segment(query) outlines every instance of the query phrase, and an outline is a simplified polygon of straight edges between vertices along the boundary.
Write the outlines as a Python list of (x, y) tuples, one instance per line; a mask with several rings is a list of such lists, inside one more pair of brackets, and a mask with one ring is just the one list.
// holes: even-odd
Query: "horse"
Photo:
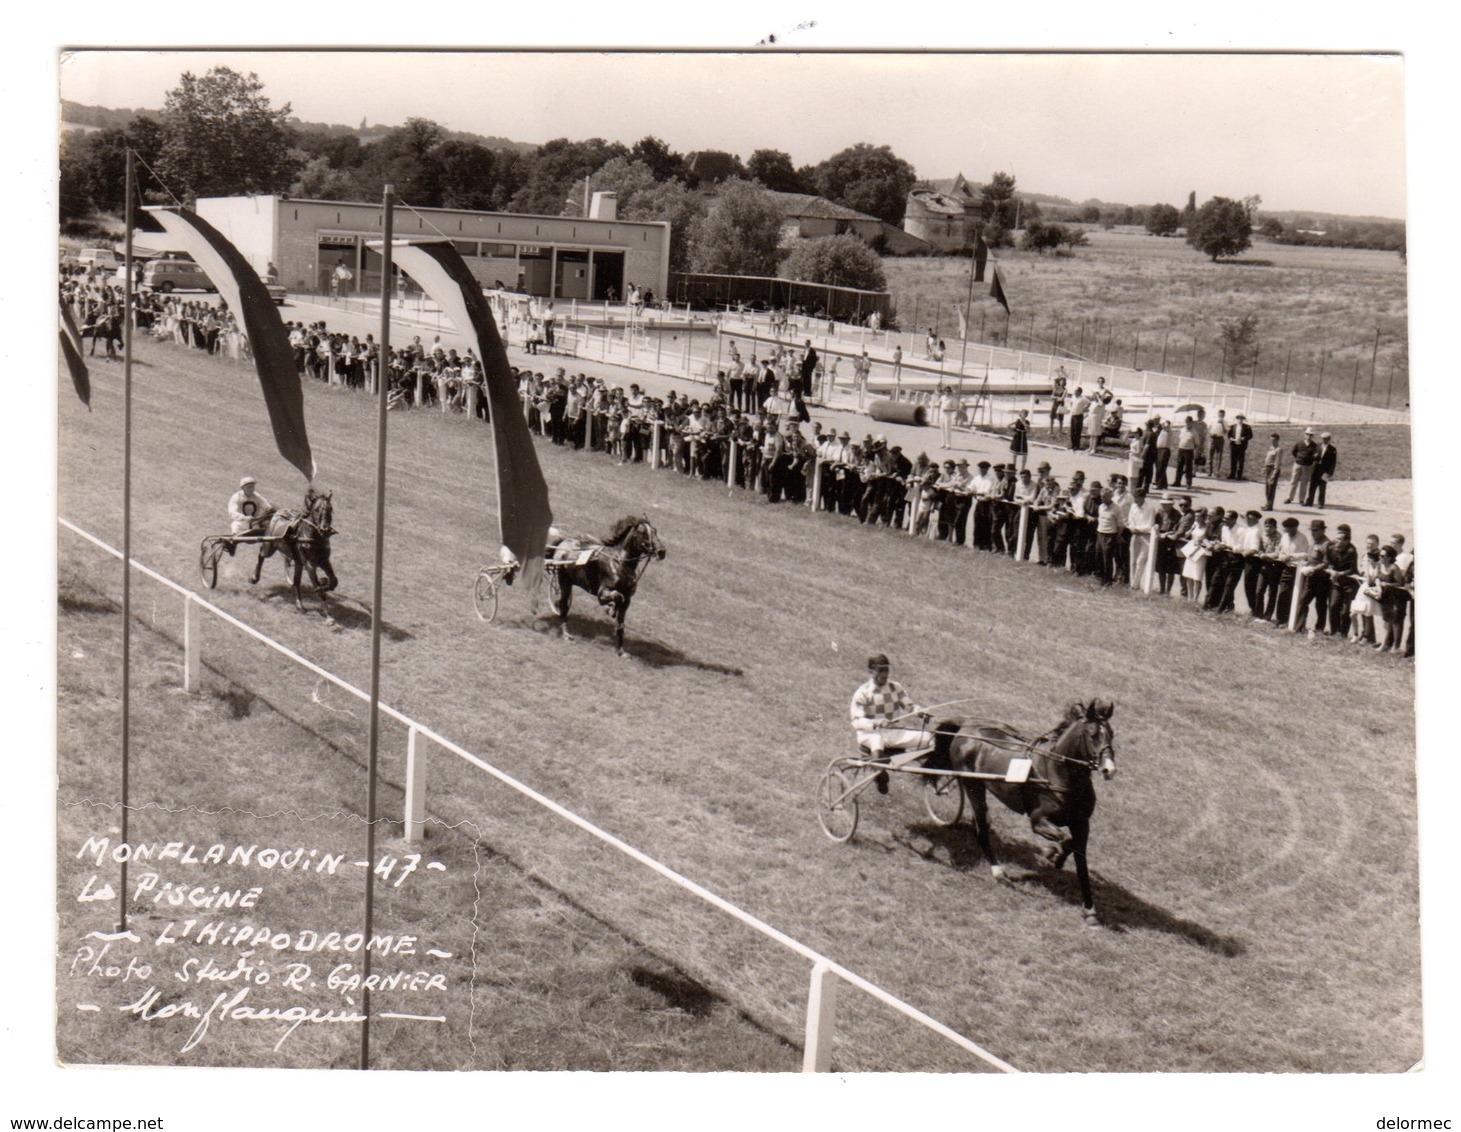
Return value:
[[(266, 540), (259, 543), (258, 557), (250, 583), (258, 583), (264, 560), (278, 549), (291, 572), (291, 579), (298, 610), (304, 611), (300, 582), (302, 570), (307, 568), (314, 588), (321, 597), (338, 586), (338, 581), (330, 563), (330, 538), (333, 533), (331, 492), (319, 492), (312, 486), (307, 490), (302, 511), (276, 510), (267, 517), (267, 524), (263, 531)], [(326, 585), (321, 585), (319, 572), (325, 575)]]
[[(986, 792), (991, 793), (1012, 811), (1027, 815), (1033, 832), (1050, 843), (1040, 854), (1053, 869), (1060, 869), (1068, 856), (1074, 856), (1086, 923), (1097, 925), (1086, 856), (1091, 816), (1097, 804), (1091, 774), (1098, 769), (1107, 780), (1116, 773), (1110, 717), (1115, 705), (1095, 699), (1089, 703), (1073, 703), (1057, 726), (1031, 741), (1007, 725), (953, 720), (941, 721), (936, 728), (938, 747), (937, 762), (948, 769), (1000, 776), (996, 779), (960, 778), (971, 801), (976, 838), (995, 878), (1004, 879), (1005, 871), (994, 855), (990, 840)], [(1004, 782), (1012, 758), (1028, 758), (1032, 764), (1028, 782)]]
[[(624, 648), (624, 624), (626, 613), (639, 581), (652, 559), (664, 559), (665, 549), (655, 528), (646, 518), (631, 515), (617, 521), (609, 537), (599, 543), (589, 539), (565, 538), (549, 548), (549, 560), (559, 559), (553, 571), (557, 589), (555, 597), (561, 635), (564, 640), (572, 640), (567, 624), (574, 586), (596, 596), (601, 605), (611, 610), (616, 623), (616, 654), (621, 657), (627, 655)], [(580, 550), (581, 562), (567, 559), (564, 551)]]

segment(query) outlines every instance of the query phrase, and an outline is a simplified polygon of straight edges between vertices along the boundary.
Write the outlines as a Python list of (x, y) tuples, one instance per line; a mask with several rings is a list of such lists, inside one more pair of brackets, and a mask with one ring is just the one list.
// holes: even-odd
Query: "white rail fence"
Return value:
[[(966, 1037), (875, 984), (779, 930), (583, 818), (395, 708), (381, 702), (378, 710), (407, 729), (406, 778), (403, 820), (406, 840), (419, 842), (424, 836), (428, 787), (427, 740), (671, 883), (810, 963), (803, 1063), (803, 1072), (825, 1072), (831, 1070), (839, 987), (845, 983), (969, 1053), (991, 1070), (1012, 1074), (1020, 1071)], [(208, 613), (357, 699), (369, 703), (368, 694), (134, 559), (130, 567), (183, 598), (184, 640), (183, 688), (194, 693), (200, 690), (203, 658), (203, 615)], [(58, 524), (113, 557), (121, 560), (122, 552), (60, 516)]]

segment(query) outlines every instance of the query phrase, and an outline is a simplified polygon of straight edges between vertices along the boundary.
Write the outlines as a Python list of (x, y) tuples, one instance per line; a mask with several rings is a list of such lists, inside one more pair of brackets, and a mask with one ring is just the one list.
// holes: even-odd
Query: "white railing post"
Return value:
[(1287, 627), (1290, 632), (1296, 631), (1298, 622), (1301, 603), (1305, 593), (1308, 575), (1308, 571), (1301, 567), (1297, 567), (1291, 595), (1291, 601)]
[(915, 488), (914, 495), (907, 522), (907, 528), (908, 533), (912, 534), (916, 532), (916, 518), (921, 506), (923, 491), (922, 484)]
[(186, 693), (198, 693), (201, 689), (200, 677), (201, 663), (201, 613), (193, 595), (190, 593), (185, 596), (184, 623), (184, 647), (185, 655), (183, 688)]
[(822, 463), (821, 459), (814, 459), (814, 466), (811, 489), (808, 500), (808, 506), (815, 511), (819, 507), (821, 489)]
[(824, 960), (814, 965), (811, 975), (806, 1020), (803, 1069), (805, 1073), (830, 1072), (832, 1047), (835, 1034), (836, 997), (838, 977)]
[(656, 471), (660, 466), (661, 425), (659, 421), (655, 421), (652, 426), (650, 468)]
[(1154, 526), (1149, 537), (1149, 548), (1142, 583), (1142, 592), (1149, 596), (1153, 589), (1156, 562), (1159, 545), (1159, 533), (1156, 527)]
[(418, 844), (424, 840), (426, 805), (427, 761), (417, 728), (411, 727), (408, 731), (406, 762), (406, 779), (404, 809), (404, 841)]
[(733, 436), (727, 440), (728, 451), (726, 483), (728, 488), (733, 488), (735, 484), (739, 444)]
[(1028, 560), (1027, 543), (1027, 535), (1030, 512), (1030, 505), (1026, 502), (1021, 502), (1017, 537), (1018, 539), (1016, 561), (1023, 562)]

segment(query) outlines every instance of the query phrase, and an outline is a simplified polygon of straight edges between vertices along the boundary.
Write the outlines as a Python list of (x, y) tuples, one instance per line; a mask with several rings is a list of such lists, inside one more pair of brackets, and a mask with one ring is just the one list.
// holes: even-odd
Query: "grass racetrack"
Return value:
[[(510, 589), (493, 626), (472, 615), (472, 574), (496, 549), (488, 430), (434, 411), (391, 415), (381, 698), (677, 870), (899, 995), (1024, 1070), (1402, 1072), (1421, 1057), (1413, 669), (1399, 662), (1209, 617), (972, 551), (921, 542), (708, 484), (538, 443), (559, 526), (601, 531), (629, 511), (650, 515), (670, 551), (648, 571), (628, 616), (628, 659), (615, 659), (609, 621), (580, 593), (566, 644)], [(972, 697), (964, 710), (1043, 730), (1072, 698), (1112, 698), (1120, 774), (1099, 789), (1090, 850), (1102, 928), (1082, 928), (1073, 870), (1041, 872), (1024, 821), (995, 810), (994, 833), (1020, 879), (993, 881), (966, 823), (945, 831), (927, 821), (912, 779), (867, 797), (857, 839), (834, 845), (817, 827), (812, 792), (827, 761), (851, 749), (847, 706), (871, 650), (888, 651), (897, 677), (926, 705)], [(800, 1042), (808, 966), (444, 754), (432, 761), (430, 814), (446, 823), (469, 823), (481, 847), (755, 1020), (743, 1068), (777, 1068), (764, 1034)], [(138, 337), (134, 381), (133, 556), (167, 576), (196, 588), (198, 540), (226, 529), (225, 503), (245, 471), (275, 505), (297, 506), (304, 485), (275, 453), (252, 371)], [(209, 684), (246, 690), (322, 740), (313, 750), (261, 743), (245, 718), (210, 733), (205, 751), (165, 736), (166, 711), (138, 727), (133, 801), (205, 807), (250, 781), (270, 808), (364, 809), (332, 775), (301, 772), (301, 759), (364, 761), (363, 709), (216, 621), (205, 626)], [(335, 490), (334, 566), (342, 581), (329, 617), (295, 612), (276, 559), (253, 589), (227, 557), (212, 602), (361, 688), (368, 684), (374, 405), (367, 396), (306, 383), (307, 414), (323, 487)], [(60, 405), (60, 514), (115, 546), (121, 540), (121, 365), (96, 364), (90, 414), (64, 387)], [(850, 990), (842, 991), (836, 1069), (975, 1069), (974, 1059)], [(58, 535), (62, 579), (74, 593), (116, 599), (121, 587), (116, 563), (64, 530)], [(644, 1067), (628, 1025), (538, 1059), (557, 1068)], [(110, 741), (105, 712), (74, 722), (63, 646), (61, 804), (72, 801), (68, 746)], [(160, 633), (181, 639), (181, 599), (145, 581), (134, 583), (134, 613)], [(394, 724), (382, 730), (382, 776), (401, 784), (405, 737)], [(675, 1055), (666, 1068), (728, 1068), (722, 1051), (700, 1063)], [(398, 817), (398, 794), (384, 789), (382, 811)]]

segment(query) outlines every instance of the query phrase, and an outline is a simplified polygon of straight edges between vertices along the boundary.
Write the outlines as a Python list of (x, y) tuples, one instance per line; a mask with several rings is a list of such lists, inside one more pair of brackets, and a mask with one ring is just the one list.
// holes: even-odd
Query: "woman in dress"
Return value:
[(1380, 598), (1382, 591), (1379, 581), (1382, 568), (1378, 535), (1367, 536), (1365, 553), (1359, 558), (1358, 565), (1360, 584), (1351, 603), (1351, 625), (1349, 638), (1350, 642), (1376, 644), (1375, 618), (1382, 615)]
[(1027, 409), (1020, 409), (1013, 424), (1010, 445), (1010, 451), (1015, 469), (1020, 472), (1025, 468), (1028, 455), (1028, 438), (1029, 426)]

